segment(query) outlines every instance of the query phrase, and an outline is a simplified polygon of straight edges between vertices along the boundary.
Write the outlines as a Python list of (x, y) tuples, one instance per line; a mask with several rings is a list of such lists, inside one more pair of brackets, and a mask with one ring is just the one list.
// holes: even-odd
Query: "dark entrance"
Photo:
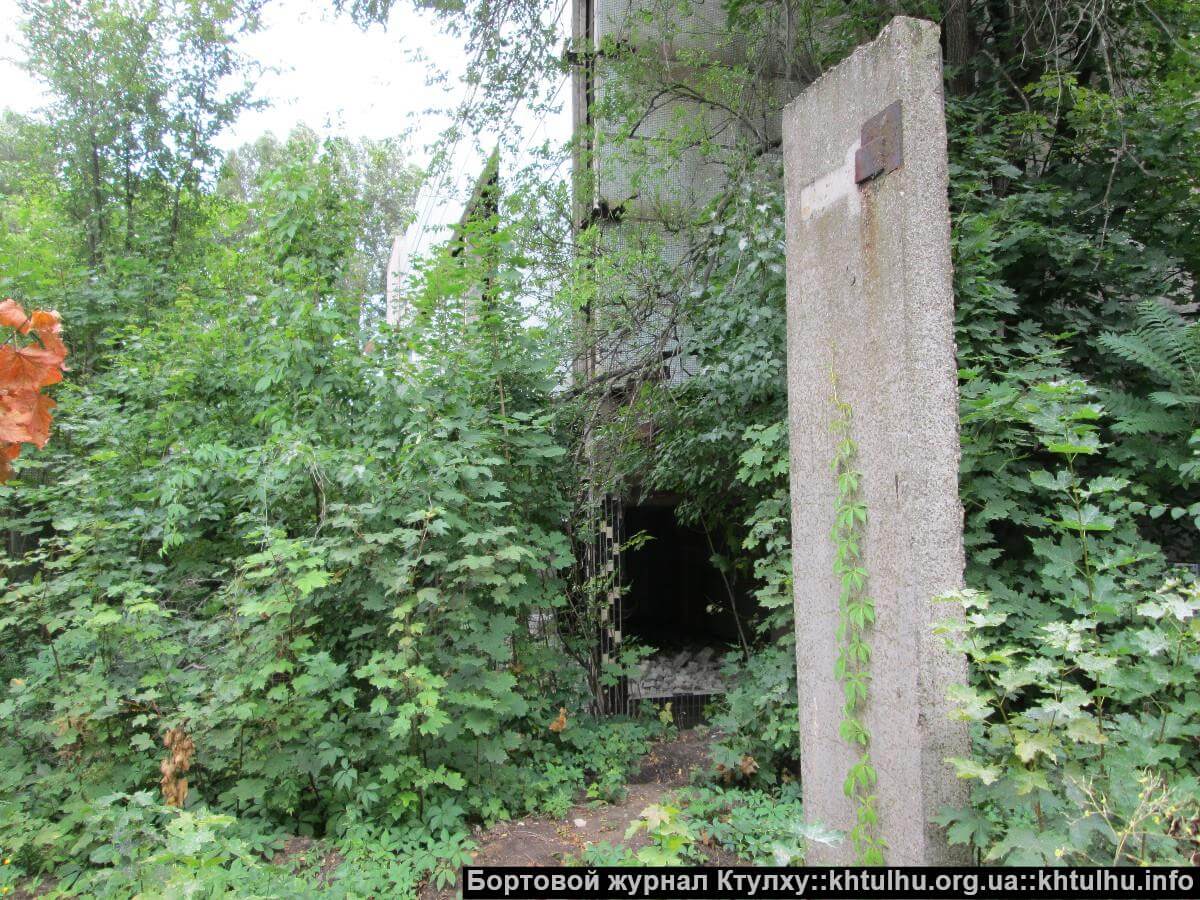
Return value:
[(672, 702), (677, 720), (696, 720), (705, 701), (726, 689), (719, 665), (724, 654), (738, 645), (738, 629), (730, 598), (731, 585), (712, 562), (713, 548), (705, 531), (679, 524), (672, 504), (646, 504), (624, 508), (624, 532), (627, 541), (644, 532), (648, 540), (622, 553), (623, 583), (627, 586), (620, 600), (621, 639), (653, 648), (655, 653), (642, 665), (640, 675), (629, 678), (628, 695), (631, 707), (643, 701)]

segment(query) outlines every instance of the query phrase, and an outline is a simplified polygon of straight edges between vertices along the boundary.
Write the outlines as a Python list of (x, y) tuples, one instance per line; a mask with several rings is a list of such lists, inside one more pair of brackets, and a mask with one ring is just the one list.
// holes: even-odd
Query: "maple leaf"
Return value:
[(23, 346), (10, 335), (6, 343), (0, 344), (0, 484), (12, 476), (11, 461), (18, 457), (21, 443), (30, 443), (41, 449), (49, 439), (52, 410), (56, 402), (40, 393), (41, 389), (61, 381), (63, 364), (68, 352), (61, 338), (61, 316), (54, 310), (36, 310), (30, 315), (16, 302), (9, 298), (0, 303), (0, 328), (14, 329), (20, 335), (32, 334), (35, 340)]
[(57, 311), (37, 310), (32, 315), (29, 329), (38, 339), (43, 347), (39, 349), (33, 346), (25, 347), (20, 351), (42, 363), (60, 368), (66, 368), (63, 363), (68, 353), (67, 348), (60, 336), (61, 328), (61, 321)]
[(27, 403), (24, 396), (28, 391), (0, 391), (0, 440), (9, 443), (18, 444), (24, 441), (29, 432), (29, 424), (30, 416)]
[(45, 328), (31, 328), (32, 333), (36, 335), (42, 346), (31, 345), (21, 348), (18, 352), (45, 365), (56, 366), (61, 366), (67, 355), (67, 349), (59, 335), (60, 327), (56, 321)]
[(58, 334), (61, 330), (61, 318), (58, 312), (53, 310), (39, 310), (34, 311), (29, 317), (28, 330), (34, 332), (44, 339), (46, 334)]
[(54, 384), (62, 380), (62, 374), (57, 364), (62, 359), (59, 355), (44, 348), (32, 347), (17, 348), (10, 345), (0, 346), (0, 388), (12, 390), (36, 389)]
[(6, 482), (12, 475), (11, 461), (19, 455), (20, 449), (19, 444), (15, 443), (0, 442), (0, 484)]
[(30, 442), (42, 450), (49, 439), (52, 416), (51, 410), (56, 406), (56, 401), (44, 394), (36, 393), (30, 419)]
[(51, 398), (41, 395), (37, 390), (22, 390), (0, 391), (0, 441), (35, 444), (39, 449), (43, 447), (48, 439), (51, 418), (50, 411), (55, 404)]
[(0, 303), (0, 326), (14, 328), (23, 333), (27, 332), (29, 318), (22, 307), (9, 297)]
[(646, 826), (648, 830), (654, 830), (669, 822), (674, 811), (672, 808), (657, 804), (653, 804), (643, 809), (639, 817), (646, 821)]

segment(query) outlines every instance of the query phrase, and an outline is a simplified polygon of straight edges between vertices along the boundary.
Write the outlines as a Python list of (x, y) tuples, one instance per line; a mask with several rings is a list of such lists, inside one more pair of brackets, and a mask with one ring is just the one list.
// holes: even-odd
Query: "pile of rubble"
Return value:
[(726, 687), (720, 673), (722, 652), (718, 649), (710, 646), (699, 646), (673, 651), (661, 651), (642, 662), (639, 673), (629, 678), (629, 698), (634, 699), (660, 698), (683, 694), (708, 694), (725, 693)]

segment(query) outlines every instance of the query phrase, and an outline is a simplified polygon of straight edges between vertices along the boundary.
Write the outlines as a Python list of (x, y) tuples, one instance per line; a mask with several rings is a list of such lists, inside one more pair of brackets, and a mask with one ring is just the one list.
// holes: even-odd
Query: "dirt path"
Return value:
[[(672, 791), (688, 784), (693, 770), (707, 765), (708, 729), (698, 728), (681, 733), (676, 740), (655, 745), (630, 780), (626, 797), (620, 803), (595, 805), (581, 804), (572, 808), (564, 818), (530, 817), (499, 824), (477, 834), (478, 847), (472, 864), (483, 866), (523, 866), (558, 867), (568, 857), (576, 857), (590, 845), (605, 842), (637, 848), (646, 843), (642, 834), (627, 842), (624, 833), (647, 806), (659, 802)], [(421, 900), (453, 900), (459, 887), (455, 885), (439, 891), (426, 887)]]

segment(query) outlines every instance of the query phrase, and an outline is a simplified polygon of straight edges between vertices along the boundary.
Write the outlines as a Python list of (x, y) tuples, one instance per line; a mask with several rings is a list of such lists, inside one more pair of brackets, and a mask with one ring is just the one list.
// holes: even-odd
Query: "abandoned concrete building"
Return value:
[[(592, 306), (584, 311), (585, 349), (572, 364), (575, 385), (604, 384), (595, 401), (602, 414), (648, 384), (665, 391), (689, 378), (697, 362), (686, 353), (687, 336), (672, 314), (671, 290), (684, 290), (695, 265), (693, 240), (704, 214), (728, 192), (730, 167), (739, 159), (781, 156), (783, 108), (819, 73), (796, 49), (789, 22), (766, 23), (762, 40), (752, 43), (729, 25), (726, 2), (717, 0), (572, 0), (572, 35), (566, 51), (572, 94), (572, 222), (578, 254), (606, 258), (605, 275), (621, 293), (620, 257), (632, 259), (626, 293), (644, 295), (641, 302), (615, 304), (627, 318), (614, 327), (612, 307)], [(615, 490), (599, 488), (594, 493), (598, 538), (585, 552), (585, 568), (604, 588), (596, 666), (611, 662), (626, 640), (654, 650), (635, 673), (605, 692), (598, 705), (607, 714), (633, 712), (642, 702), (668, 703), (679, 721), (695, 720), (711, 698), (727, 689), (720, 661), (748, 630), (753, 605), (747, 587), (733, 585), (714, 563), (716, 529), (698, 529), (682, 522), (675, 512), (682, 498), (644, 489), (636, 480)], [(407, 314), (398, 286), (407, 275), (406, 261), (422, 249), (414, 243), (415, 228), (397, 240), (389, 267), (388, 320), (395, 325)], [(493, 154), (458, 219), (445, 221), (457, 235), (470, 217), (495, 213), (498, 161)], [(646, 267), (657, 288), (649, 300), (633, 269)], [(643, 424), (653, 453), (653, 422)], [(590, 452), (602, 457), (606, 449), (594, 442)]]
[[(656, 260), (667, 283), (687, 284), (692, 264), (690, 240), (705, 209), (719, 200), (727, 185), (727, 163), (737, 154), (779, 154), (782, 108), (799, 90), (799, 81), (778, 62), (785, 54), (732, 37), (722, 0), (698, 0), (684, 5), (666, 0), (573, 0), (572, 40), (568, 54), (572, 72), (574, 151), (574, 225), (579, 253)], [(712, 697), (726, 690), (719, 661), (736, 643), (750, 600), (745, 589), (733, 588), (714, 562), (713, 532), (687, 526), (675, 513), (680, 497), (646, 491), (637, 482), (594, 495), (599, 535), (588, 562), (591, 572), (604, 587), (599, 666), (612, 662), (622, 642), (632, 639), (655, 652), (602, 699), (605, 713), (633, 712), (641, 702), (670, 703), (677, 721), (694, 721)], [(589, 306), (583, 331), (605, 335), (591, 340), (573, 367), (577, 384), (606, 384), (599, 406), (615, 407), (647, 382), (665, 390), (689, 377), (696, 362), (686, 354), (686, 337), (671, 313), (671, 298), (641, 290), (631, 275), (628, 294), (655, 294), (649, 302), (619, 305), (626, 319), (614, 328), (609, 307)], [(712, 94), (714, 90), (736, 95), (736, 110)], [(644, 427), (653, 452), (653, 422)], [(637, 534), (650, 539), (626, 545)]]

